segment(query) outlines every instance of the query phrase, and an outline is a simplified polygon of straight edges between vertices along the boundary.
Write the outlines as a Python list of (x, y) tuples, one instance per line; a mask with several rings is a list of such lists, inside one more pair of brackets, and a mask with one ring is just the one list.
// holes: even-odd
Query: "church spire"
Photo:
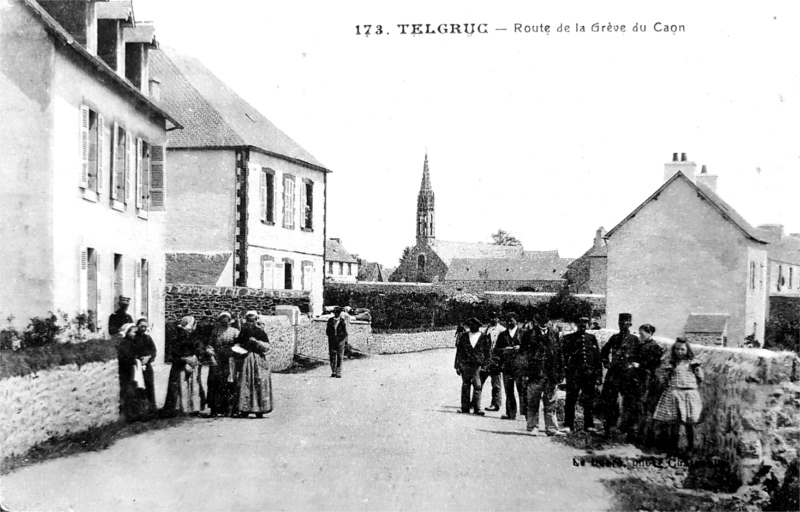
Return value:
[(418, 197), (418, 201), (416, 231), (417, 244), (431, 240), (435, 238), (434, 206), (434, 194), (431, 185), (427, 151), (426, 150), (420, 191)]

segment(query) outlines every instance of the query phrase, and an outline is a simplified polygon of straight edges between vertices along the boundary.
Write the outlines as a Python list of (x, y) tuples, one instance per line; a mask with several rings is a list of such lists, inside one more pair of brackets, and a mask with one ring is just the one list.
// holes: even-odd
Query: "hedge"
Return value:
[(117, 345), (115, 341), (102, 339), (100, 340), (92, 340), (80, 343), (58, 343), (40, 347), (29, 347), (14, 351), (8, 350), (0, 350), (0, 380), (16, 376), (22, 376), (60, 366), (72, 364), (82, 365), (94, 362), (105, 362), (117, 358)]

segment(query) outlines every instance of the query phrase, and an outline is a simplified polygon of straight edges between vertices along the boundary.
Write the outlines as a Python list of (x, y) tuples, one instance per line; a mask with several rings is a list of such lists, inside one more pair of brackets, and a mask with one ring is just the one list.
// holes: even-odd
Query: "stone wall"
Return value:
[(23, 376), (0, 380), (0, 457), (22, 454), (35, 445), (51, 438), (81, 431), (114, 422), (119, 419), (119, 384), (117, 359), (104, 362), (91, 363), (80, 366), (71, 364)]
[[(792, 352), (773, 352), (768, 350), (692, 345), (696, 359), (703, 367), (705, 378), (699, 389), (704, 407), (702, 422), (695, 430), (696, 448), (710, 460), (717, 457), (731, 465), (743, 484), (748, 484), (760, 470), (769, 471), (781, 482), (790, 461), (797, 458), (800, 445), (800, 359)], [(663, 364), (667, 364), (673, 340), (656, 337), (657, 342), (665, 349)], [(601, 344), (605, 343), (615, 331), (605, 329), (594, 332)]]
[[(302, 318), (296, 329), (297, 335), (297, 354), (303, 356), (326, 360), (329, 358), (327, 337), (326, 333), (327, 317), (321, 317), (310, 320)], [(351, 321), (348, 342), (355, 348), (367, 345), (367, 340), (371, 335), (371, 325), (367, 322), (355, 321)]]
[(291, 305), (299, 307), (302, 312), (307, 313), (309, 309), (309, 293), (295, 290), (276, 290), (235, 287), (227, 287), (180, 285), (168, 285), (166, 289), (166, 322), (176, 321), (184, 316), (191, 315), (198, 321), (215, 319), (217, 314), (222, 311), (228, 311), (235, 316), (243, 317), (247, 310), (255, 310), (264, 315), (274, 315), (275, 305)]
[(365, 341), (364, 345), (357, 345), (351, 342), (352, 346), (358, 350), (373, 354), (396, 354), (422, 351), (441, 348), (450, 348), (455, 346), (455, 330), (436, 331), (407, 333), (373, 334), (358, 341)]
[(295, 328), (287, 316), (266, 316), (262, 315), (261, 319), (265, 324), (265, 329), (268, 335), (270, 342), (270, 349), (267, 355), (271, 371), (279, 371), (287, 369), (293, 364), (295, 345)]

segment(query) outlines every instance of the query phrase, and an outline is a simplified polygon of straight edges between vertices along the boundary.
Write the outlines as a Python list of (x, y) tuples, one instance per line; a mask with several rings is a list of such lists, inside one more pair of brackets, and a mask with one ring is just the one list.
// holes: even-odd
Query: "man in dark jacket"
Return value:
[(499, 315), (495, 312), (491, 312), (490, 316), (489, 325), (485, 333), (490, 337), (491, 347), (490, 362), (482, 368), (480, 374), (482, 387), (488, 378), (491, 378), (491, 405), (484, 410), (491, 411), (499, 411), (502, 400), (502, 379), (499, 354), (496, 350), (496, 345), (500, 334), (506, 330), (499, 322)]
[[(638, 417), (635, 411), (641, 409), (642, 405), (641, 389), (637, 377), (636, 363), (638, 360), (641, 343), (638, 337), (630, 333), (630, 328), (632, 324), (632, 315), (628, 313), (620, 313), (618, 323), (620, 332), (611, 336), (608, 342), (601, 348), (601, 358), (603, 366), (608, 369), (604, 382), (601, 397), (606, 434), (613, 434), (617, 429), (620, 413), (618, 402), (618, 398), (621, 393), (623, 400), (623, 408), (626, 418)], [(623, 431), (631, 426), (623, 423)]]
[(556, 414), (556, 392), (558, 384), (563, 380), (564, 374), (559, 333), (549, 325), (547, 317), (539, 313), (535, 319), (533, 329), (527, 332), (523, 339), (521, 351), (527, 351), (528, 359), (527, 382), (527, 431), (534, 435), (538, 435), (539, 407), (541, 401), (544, 405), (545, 427), (548, 436), (565, 434), (558, 429)]
[(326, 329), (326, 334), (328, 338), (330, 363), (332, 373), (330, 377), (341, 378), (342, 366), (342, 361), (348, 336), (348, 318), (342, 314), (343, 309), (337, 306), (334, 310), (334, 316), (328, 319)]
[(527, 407), (525, 396), (525, 385), (523, 381), (523, 373), (516, 371), (514, 360), (519, 350), (523, 335), (523, 329), (518, 323), (518, 319), (516, 313), (510, 313), (507, 318), (507, 328), (499, 334), (494, 351), (498, 358), (500, 370), (502, 374), (506, 397), (505, 407), (507, 412), (501, 419), (516, 420), (517, 410), (517, 400), (515, 395), (519, 395), (520, 414), (525, 417)]
[(602, 382), (602, 366), (598, 342), (595, 336), (586, 332), (589, 322), (589, 318), (579, 318), (577, 325), (577, 331), (564, 337), (563, 346), (563, 354), (566, 370), (566, 381), (565, 428), (574, 429), (575, 407), (580, 394), (583, 398), (584, 422), (584, 430), (594, 431), (594, 421), (593, 410), (596, 393), (596, 386)]
[[(475, 318), (467, 320), (468, 332), (464, 332), (459, 336), (456, 346), (455, 368), (457, 373), (462, 378), (461, 397), (461, 413), (469, 413), (471, 408), (474, 414), (484, 416), (484, 412), (480, 410), (482, 385), (481, 387), (480, 371), (483, 366), (489, 364), (491, 356), (491, 342), (489, 336), (480, 332), (481, 322)], [(470, 402), (470, 389), (472, 393), (472, 399)]]

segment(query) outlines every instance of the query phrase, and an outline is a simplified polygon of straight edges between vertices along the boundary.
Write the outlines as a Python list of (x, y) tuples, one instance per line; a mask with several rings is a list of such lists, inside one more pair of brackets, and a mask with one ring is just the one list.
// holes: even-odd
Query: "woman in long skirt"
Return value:
[(240, 331), (231, 326), (232, 318), (230, 313), (224, 312), (218, 315), (217, 324), (212, 331), (206, 350), (209, 357), (209, 369), (207, 398), (212, 417), (219, 415), (233, 415), (235, 411), (235, 400), (237, 388), (236, 377), (236, 362), (232, 348)]
[(246, 315), (246, 322), (243, 326), (236, 341), (241, 350), (247, 351), (240, 360), (239, 367), (238, 394), (238, 409), (242, 417), (247, 417), (251, 413), (255, 413), (260, 419), (264, 414), (272, 411), (273, 403), (271, 373), (266, 356), (270, 343), (266, 332), (258, 323), (258, 312), (249, 310)]
[[(149, 398), (148, 387), (152, 388), (152, 369), (150, 364), (155, 355), (156, 349), (149, 336), (139, 336), (137, 330), (137, 324), (129, 323), (122, 326), (118, 334), (121, 338), (118, 345), (119, 380), (120, 384), (120, 412), (127, 421), (136, 421), (145, 419), (155, 410)], [(147, 371), (149, 367), (151, 379), (147, 379)]]
[(194, 333), (195, 325), (195, 319), (191, 316), (186, 316), (179, 322), (177, 333), (177, 337), (171, 345), (170, 356), (172, 366), (170, 371), (167, 388), (167, 393), (163, 409), (165, 415), (198, 414), (202, 407), (200, 392), (200, 382), (198, 378), (198, 372), (200, 368), (198, 358), (202, 353), (202, 347)]

